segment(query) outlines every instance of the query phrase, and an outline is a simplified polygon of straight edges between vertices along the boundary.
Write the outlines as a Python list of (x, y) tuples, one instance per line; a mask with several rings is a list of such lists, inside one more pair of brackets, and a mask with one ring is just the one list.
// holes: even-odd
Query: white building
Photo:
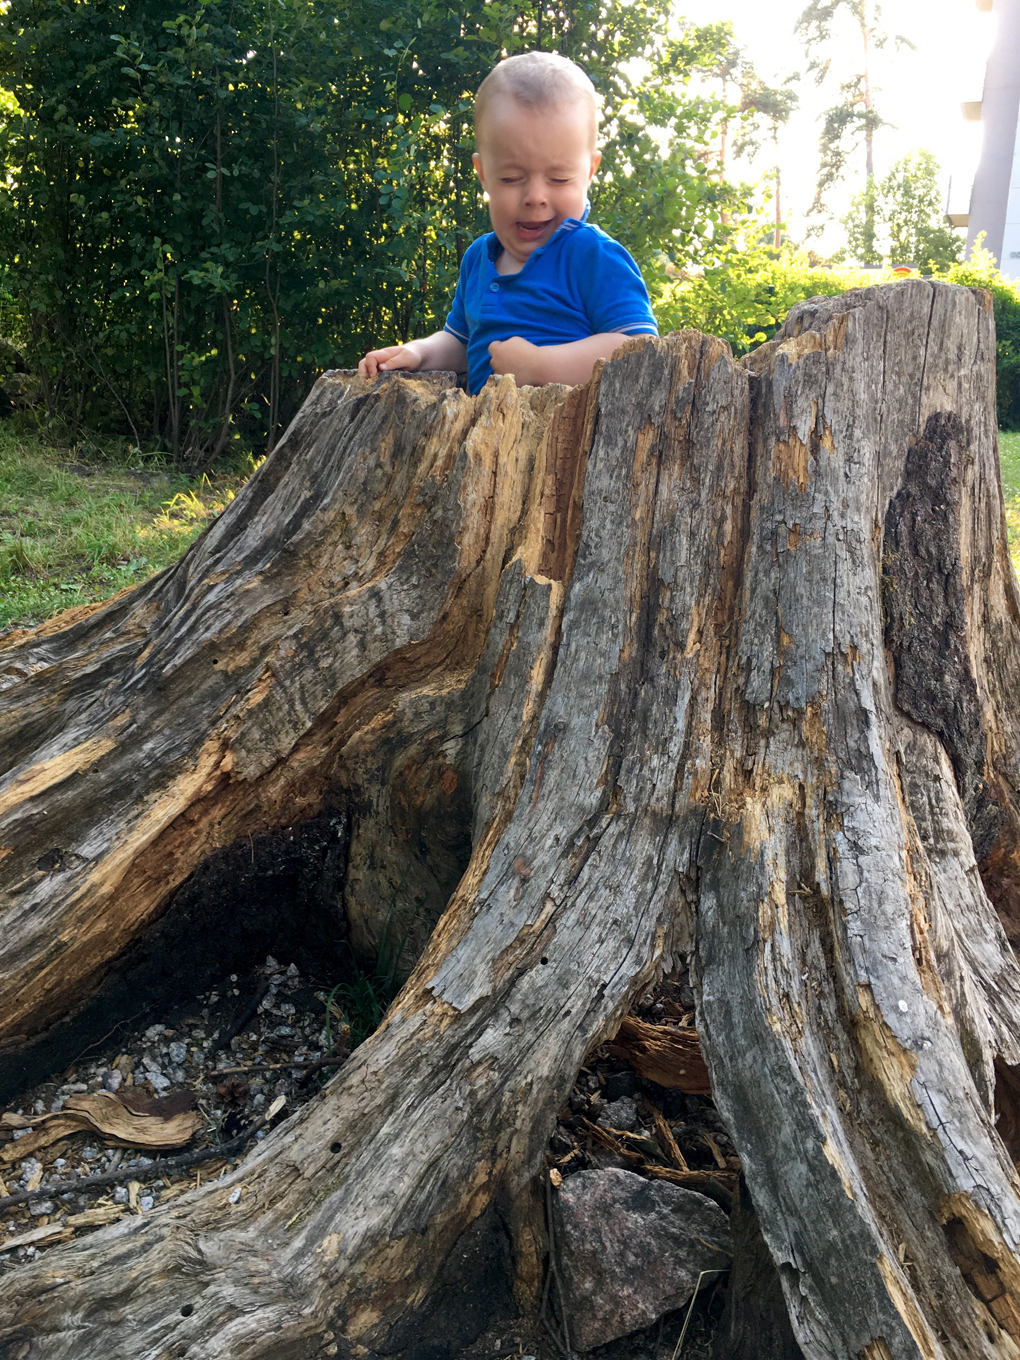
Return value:
[(987, 63), (981, 105), (963, 105), (966, 118), (979, 117), (983, 127), (982, 152), (973, 185), (967, 222), (956, 219), (952, 224), (968, 226), (968, 253), (978, 234), (985, 233), (984, 246), (995, 256), (1004, 275), (1020, 281), (1020, 112), (1020, 0), (977, 0), (979, 10), (992, 10), (997, 20), (996, 39)]

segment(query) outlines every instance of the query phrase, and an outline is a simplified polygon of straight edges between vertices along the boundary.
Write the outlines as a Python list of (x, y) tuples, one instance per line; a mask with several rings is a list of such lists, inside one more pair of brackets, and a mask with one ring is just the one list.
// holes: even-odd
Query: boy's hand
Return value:
[(498, 375), (513, 374), (518, 386), (530, 385), (539, 386), (548, 381), (544, 372), (543, 349), (519, 336), (514, 336), (507, 340), (490, 343), (488, 349), (492, 371)]
[(374, 378), (379, 371), (387, 371), (399, 369), (416, 371), (420, 366), (422, 361), (420, 352), (411, 344), (386, 347), (371, 351), (359, 362), (358, 371), (361, 377)]

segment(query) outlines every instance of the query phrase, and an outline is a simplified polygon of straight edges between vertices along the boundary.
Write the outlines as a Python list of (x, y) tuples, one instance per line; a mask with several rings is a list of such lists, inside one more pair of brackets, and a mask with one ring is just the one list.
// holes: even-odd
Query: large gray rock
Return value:
[(707, 1197), (667, 1182), (646, 1180), (630, 1171), (609, 1169), (578, 1173), (565, 1179), (554, 1200), (556, 1238), (572, 1347), (584, 1351), (649, 1325), (665, 1313), (682, 1307), (692, 1296), (701, 1271), (713, 1272), (702, 1281), (702, 1287), (730, 1264), (731, 1242), (728, 1220), (718, 1205)]

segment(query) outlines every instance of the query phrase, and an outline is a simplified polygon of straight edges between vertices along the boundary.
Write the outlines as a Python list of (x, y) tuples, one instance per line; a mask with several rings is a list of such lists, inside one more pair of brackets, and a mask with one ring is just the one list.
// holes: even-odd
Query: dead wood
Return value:
[(285, 439), (246, 490), (176, 568), (105, 607), (2, 642), (3, 781), (0, 786), (1, 1024), (10, 1055), (55, 1032), (159, 923), (211, 854), (330, 815), (344, 858), (338, 913), (364, 952), (377, 945), (396, 906), (410, 905), (406, 953), (425, 949), (385, 1022), (314, 1101), (272, 1132), (237, 1171), (156, 1211), (56, 1249), (12, 1278), (0, 1308), (0, 1344), (49, 1357), (229, 1357), (452, 1353), (479, 1321), (448, 1308), (454, 1255), (512, 1273), (517, 1307), (537, 1311), (546, 1243), (535, 1177), (552, 1122), (587, 1051), (613, 1031), (640, 987), (689, 957), (713, 1095), (730, 1127), (798, 1345), (808, 1360), (1016, 1356), (1020, 1347), (1020, 1209), (1016, 1171), (995, 1126), (996, 1075), (1020, 1065), (1020, 973), (1009, 941), (1020, 933), (1018, 594), (1008, 555), (996, 458), (992, 311), (985, 294), (919, 280), (800, 305), (773, 341), (739, 364), (721, 343), (688, 333), (627, 346), (587, 388), (517, 391), (507, 378), (472, 399), (440, 380), (323, 378)]

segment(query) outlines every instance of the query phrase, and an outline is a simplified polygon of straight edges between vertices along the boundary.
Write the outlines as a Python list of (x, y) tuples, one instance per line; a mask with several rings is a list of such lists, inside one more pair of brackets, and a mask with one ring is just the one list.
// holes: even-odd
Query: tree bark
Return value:
[(737, 364), (721, 342), (691, 333), (628, 343), (586, 388), (520, 390), (504, 378), (471, 399), (441, 379), (324, 376), (273, 456), (177, 567), (97, 611), (81, 611), (1, 644), (4, 782), (0, 785), (0, 881), (5, 889), (0, 1033), (12, 1065), (61, 1027), (174, 908), (175, 895), (214, 853), (334, 810), (346, 829), (343, 906), (359, 946), (370, 951), (397, 901), (416, 900), (415, 968), (384, 1023), (317, 1099), (277, 1128), (232, 1176), (49, 1254), (10, 1278), (0, 1309), (0, 1348), (45, 1357), (425, 1356), (453, 1343), (436, 1307), (454, 1255), (507, 1263), (520, 1310), (535, 1306), (546, 1245), (534, 1179), (553, 1120), (588, 1049), (612, 1033), (638, 989), (689, 957), (714, 1097), (729, 1124), (797, 1342), (807, 1360), (1017, 1356), (1020, 1351), (1020, 1183), (996, 1123), (1015, 1137), (1020, 1053), (1018, 725), (1020, 602), (1006, 544), (994, 425), (994, 331), (986, 294), (912, 280), (797, 306), (774, 341)]

